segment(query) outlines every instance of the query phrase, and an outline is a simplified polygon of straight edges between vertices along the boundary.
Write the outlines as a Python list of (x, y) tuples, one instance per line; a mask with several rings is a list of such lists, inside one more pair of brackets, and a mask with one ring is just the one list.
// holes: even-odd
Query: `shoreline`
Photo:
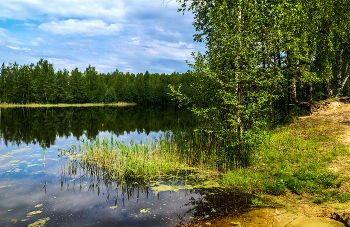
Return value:
[(0, 103), (0, 108), (13, 108), (26, 107), (31, 108), (50, 107), (83, 107), (102, 106), (119, 106), (117, 107), (129, 106), (138, 105), (135, 103), (131, 103), (120, 102), (116, 103), (88, 103), (70, 104), (66, 103), (52, 104), (40, 104), (36, 103), (26, 104), (18, 104), (4, 103)]

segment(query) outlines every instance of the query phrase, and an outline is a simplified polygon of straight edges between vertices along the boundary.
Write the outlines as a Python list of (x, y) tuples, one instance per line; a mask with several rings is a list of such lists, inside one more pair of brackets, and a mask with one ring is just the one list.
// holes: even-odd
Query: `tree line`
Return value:
[(1, 67), (0, 82), (0, 101), (3, 103), (19, 103), (23, 104), (36, 103), (48, 103), (52, 104), (61, 103), (109, 103), (113, 102), (154, 103), (167, 103), (171, 102), (169, 84), (184, 84), (182, 91), (188, 94), (190, 93), (188, 85), (191, 79), (186, 75), (190, 72), (182, 73), (174, 72), (170, 74), (161, 73), (163, 74), (145, 72), (136, 74), (128, 72), (124, 73), (117, 70), (111, 73), (99, 73), (90, 64), (83, 73), (76, 68), (71, 71), (65, 69), (55, 71), (54, 66), (44, 59), (40, 59), (36, 64), (24, 65), (21, 66), (16, 63), (6, 65), (3, 63)]

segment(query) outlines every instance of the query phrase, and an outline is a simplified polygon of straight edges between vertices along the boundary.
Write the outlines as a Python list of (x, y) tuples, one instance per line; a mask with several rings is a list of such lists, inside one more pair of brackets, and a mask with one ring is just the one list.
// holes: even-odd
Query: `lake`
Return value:
[[(163, 132), (184, 130), (196, 126), (197, 122), (195, 117), (186, 109), (180, 109), (175, 105), (156, 105), (152, 106), (103, 107), (30, 108), (16, 108), (0, 109), (0, 226), (180, 226), (198, 219), (204, 220), (213, 209), (222, 215), (227, 206), (231, 206), (232, 211), (243, 204), (238, 201), (247, 198), (239, 196), (232, 204), (226, 202), (227, 194), (219, 191), (214, 193), (213, 189), (186, 189), (181, 181), (166, 179), (150, 184), (144, 184), (140, 181), (131, 182), (111, 180), (99, 175), (88, 173), (79, 167), (73, 170), (69, 165), (69, 161), (59, 156), (62, 149), (66, 150), (86, 139), (94, 140), (112, 137), (127, 144), (132, 140), (137, 141), (151, 141), (157, 139)], [(155, 186), (180, 186), (175, 190), (154, 190)], [(227, 203), (225, 207), (221, 206), (223, 200)]]

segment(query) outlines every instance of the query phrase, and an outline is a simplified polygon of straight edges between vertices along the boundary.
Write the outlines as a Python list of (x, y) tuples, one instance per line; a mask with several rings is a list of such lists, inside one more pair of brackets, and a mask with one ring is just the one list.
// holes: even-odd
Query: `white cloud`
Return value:
[(10, 38), (6, 41), (13, 44), (22, 45), (23, 45), (23, 43), (19, 41), (15, 38)]
[(7, 46), (8, 48), (16, 50), (31, 50), (28, 48), (23, 48), (11, 46)]
[(157, 41), (157, 40), (149, 44), (147, 52), (156, 58), (164, 59), (179, 60), (188, 60), (193, 57), (191, 57), (191, 52), (194, 51), (192, 48), (180, 48), (182, 45), (179, 43), (169, 43), (162, 41)]
[(6, 33), (8, 33), (8, 30), (4, 29), (5, 28), (0, 28), (0, 36), (5, 37), (7, 37)]
[(33, 42), (30, 43), (34, 46), (38, 46), (38, 42), (31, 41)]
[(123, 68), (123, 70), (121, 71), (126, 72), (132, 72), (133, 70), (133, 68)]
[(8, 43), (19, 45), (23, 45), (23, 43), (19, 41), (15, 38), (14, 38), (9, 35), (9, 31), (7, 29), (1, 28), (0, 29), (0, 37), (3, 37), (3, 42)]
[(170, 35), (175, 37), (176, 38), (180, 38), (183, 36), (178, 32), (177, 32), (170, 30), (165, 30), (164, 28), (157, 26), (155, 26), (155, 29), (161, 33), (161, 34), (166, 35)]
[(130, 42), (134, 45), (140, 45), (140, 38), (138, 37), (133, 37), (131, 38), (132, 42)]
[(42, 38), (38, 37), (37, 36), (37, 40), (42, 42), (44, 40)]
[(78, 67), (80, 69), (84, 69), (84, 67), (86, 67), (85, 63), (74, 61), (73, 63), (72, 59), (54, 58), (48, 58), (48, 61), (54, 65), (54, 68), (58, 70), (59, 69), (63, 70), (64, 68), (68, 70), (72, 70)]
[(24, 23), (24, 25), (28, 27), (33, 27), (37, 25), (30, 23), (29, 23)]
[(106, 21), (113, 22), (118, 22), (124, 15), (124, 3), (120, 0), (110, 0), (106, 1), (94, 0), (49, 0), (51, 1), (43, 0), (0, 0), (0, 18), (22, 20), (29, 19), (33, 19), (37, 20), (47, 16), (52, 17), (81, 18), (87, 18), (92, 19), (101, 18)]
[(53, 22), (45, 23), (39, 25), (39, 29), (50, 32), (63, 35), (70, 34), (82, 34), (91, 36), (102, 35), (109, 35), (121, 30), (121, 25), (113, 24), (108, 25), (104, 22), (100, 20), (86, 20), (68, 19), (70, 20), (65, 20), (57, 22), (51, 21)]
[[(184, 42), (177, 42), (175, 43), (157, 40), (147, 41), (140, 41), (140, 37), (135, 37), (137, 38), (132, 38), (132, 42), (130, 42), (130, 45), (133, 45), (143, 47), (146, 49), (146, 55), (149, 57), (153, 56), (155, 58), (161, 59), (184, 60), (189, 60), (191, 57), (192, 59), (191, 54), (194, 50), (193, 44), (191, 44)], [(138, 49), (139, 52), (144, 52), (142, 51)]]

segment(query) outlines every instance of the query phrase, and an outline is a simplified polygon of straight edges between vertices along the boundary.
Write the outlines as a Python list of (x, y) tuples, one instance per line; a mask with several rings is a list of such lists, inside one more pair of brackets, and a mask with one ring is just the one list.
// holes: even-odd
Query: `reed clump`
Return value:
[[(110, 139), (107, 138), (91, 140), (85, 139), (74, 145), (68, 150), (61, 150), (60, 156), (68, 158), (63, 169), (70, 175), (76, 175), (78, 171), (84, 171), (84, 176), (95, 177), (109, 181), (126, 182), (141, 181), (145, 183), (155, 180), (174, 179), (205, 187), (209, 187), (208, 182), (212, 182), (210, 186), (220, 187), (217, 183), (218, 177), (229, 164), (229, 158), (225, 156), (223, 152), (216, 150), (210, 137), (202, 134), (189, 132), (176, 133), (169, 131), (162, 134), (159, 138), (149, 141), (145, 141), (141, 140), (137, 142), (132, 140), (127, 144), (120, 140), (114, 139), (112, 135)], [(207, 149), (210, 144), (213, 149)]]
[(129, 144), (125, 144), (123, 141), (117, 140), (112, 137), (108, 141), (107, 137), (101, 140), (97, 139), (93, 141), (91, 140), (84, 140), (80, 143), (72, 146), (71, 150), (62, 151), (62, 156), (67, 156), (69, 160), (70, 169), (79, 167), (90, 173), (89, 175), (102, 176), (107, 176), (113, 178), (123, 179), (128, 178), (141, 178), (148, 180), (173, 173), (180, 170), (191, 169), (190, 165), (183, 158), (183, 156), (179, 155), (179, 151), (175, 143), (171, 142), (171, 137), (163, 135), (156, 140), (150, 141), (142, 141), (138, 142), (131, 140)]

